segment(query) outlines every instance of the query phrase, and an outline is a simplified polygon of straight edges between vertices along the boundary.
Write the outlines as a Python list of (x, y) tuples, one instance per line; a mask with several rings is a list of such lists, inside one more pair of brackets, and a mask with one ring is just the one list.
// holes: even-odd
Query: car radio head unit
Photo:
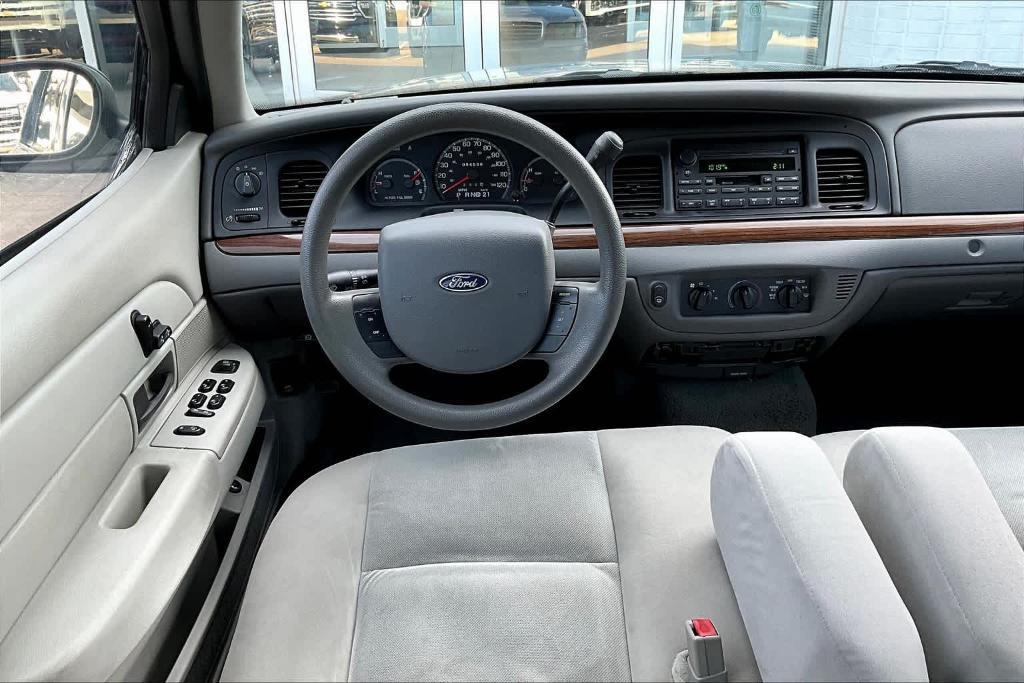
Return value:
[(739, 143), (714, 143), (677, 140), (673, 144), (674, 207), (676, 211), (693, 212), (716, 212), (737, 210), (747, 212), (772, 212), (804, 206), (803, 179), (801, 157), (802, 145), (795, 141), (750, 141)]

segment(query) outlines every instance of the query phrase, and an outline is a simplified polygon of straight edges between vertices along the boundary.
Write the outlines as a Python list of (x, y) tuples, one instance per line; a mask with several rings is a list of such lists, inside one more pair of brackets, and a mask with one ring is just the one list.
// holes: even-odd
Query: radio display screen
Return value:
[(702, 174), (715, 173), (750, 172), (789, 171), (795, 170), (795, 157), (745, 157), (741, 158), (729, 158), (717, 159), (711, 158), (699, 159), (699, 169)]

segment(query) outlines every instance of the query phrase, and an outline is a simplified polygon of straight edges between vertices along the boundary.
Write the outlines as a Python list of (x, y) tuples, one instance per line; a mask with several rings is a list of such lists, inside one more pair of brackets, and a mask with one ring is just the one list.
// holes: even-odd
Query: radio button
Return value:
[(696, 188), (683, 188), (678, 191), (678, 194), (683, 195), (692, 195), (703, 194), (703, 188), (698, 187)]
[(787, 176), (780, 175), (776, 175), (776, 182), (799, 182), (799, 176), (793, 175), (785, 175)]
[(769, 206), (773, 203), (770, 197), (758, 197), (754, 198), (749, 198), (749, 206), (753, 207), (764, 206)]
[(701, 179), (682, 179), (682, 178), (678, 180), (678, 185), (683, 186), (693, 185), (697, 185), (701, 184)]
[(761, 184), (771, 184), (773, 181), (773, 177), (770, 175), (762, 175), (760, 179)]
[(719, 190), (718, 189), (717, 187), (708, 187), (706, 188), (705, 189), (705, 194), (717, 194)]
[(776, 185), (775, 189), (779, 192), (797, 192), (801, 189), (799, 185)]
[(724, 186), (721, 188), (723, 194), (742, 193), (746, 192), (746, 188), (741, 186)]
[(776, 206), (792, 206), (800, 204), (800, 200), (799, 196), (792, 196), (784, 197), (780, 196), (776, 198)]
[(722, 206), (725, 208), (735, 208), (742, 207), (746, 206), (746, 200), (743, 198), (732, 198), (728, 199), (722, 199)]
[(715, 199), (705, 199), (705, 207), (709, 209), (714, 209), (719, 208), (719, 201), (721, 200)]
[(747, 188), (748, 192), (753, 193), (767, 193), (772, 191), (772, 188), (769, 186), (752, 186)]
[(707, 185), (714, 185), (715, 183), (715, 178), (711, 177), (705, 177), (704, 180), (704, 184)]
[(677, 201), (677, 205), (679, 209), (697, 209), (702, 208), (703, 204), (702, 200), (685, 200), (681, 201)]

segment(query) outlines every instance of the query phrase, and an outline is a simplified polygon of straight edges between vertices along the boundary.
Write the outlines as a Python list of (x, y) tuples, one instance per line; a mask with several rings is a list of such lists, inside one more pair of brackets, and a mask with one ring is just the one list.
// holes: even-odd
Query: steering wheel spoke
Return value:
[(583, 281), (557, 280), (554, 288), (548, 325), (544, 335), (527, 358), (544, 360), (553, 372), (572, 361), (573, 356), (579, 353), (578, 342), (589, 335), (595, 324), (599, 323), (602, 310), (599, 283)]

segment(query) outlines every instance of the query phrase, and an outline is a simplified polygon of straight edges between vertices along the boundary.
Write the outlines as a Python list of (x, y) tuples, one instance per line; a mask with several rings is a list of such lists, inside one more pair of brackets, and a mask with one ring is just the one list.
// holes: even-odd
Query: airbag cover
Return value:
[(476, 373), (497, 369), (518, 360), (536, 345), (546, 326), (554, 281), (554, 261), (550, 230), (545, 222), (529, 217), (502, 211), (465, 211), (432, 215), (392, 224), (383, 229), (378, 249), (381, 306), (387, 329), (394, 343), (412, 360), (436, 370), (455, 373)]

